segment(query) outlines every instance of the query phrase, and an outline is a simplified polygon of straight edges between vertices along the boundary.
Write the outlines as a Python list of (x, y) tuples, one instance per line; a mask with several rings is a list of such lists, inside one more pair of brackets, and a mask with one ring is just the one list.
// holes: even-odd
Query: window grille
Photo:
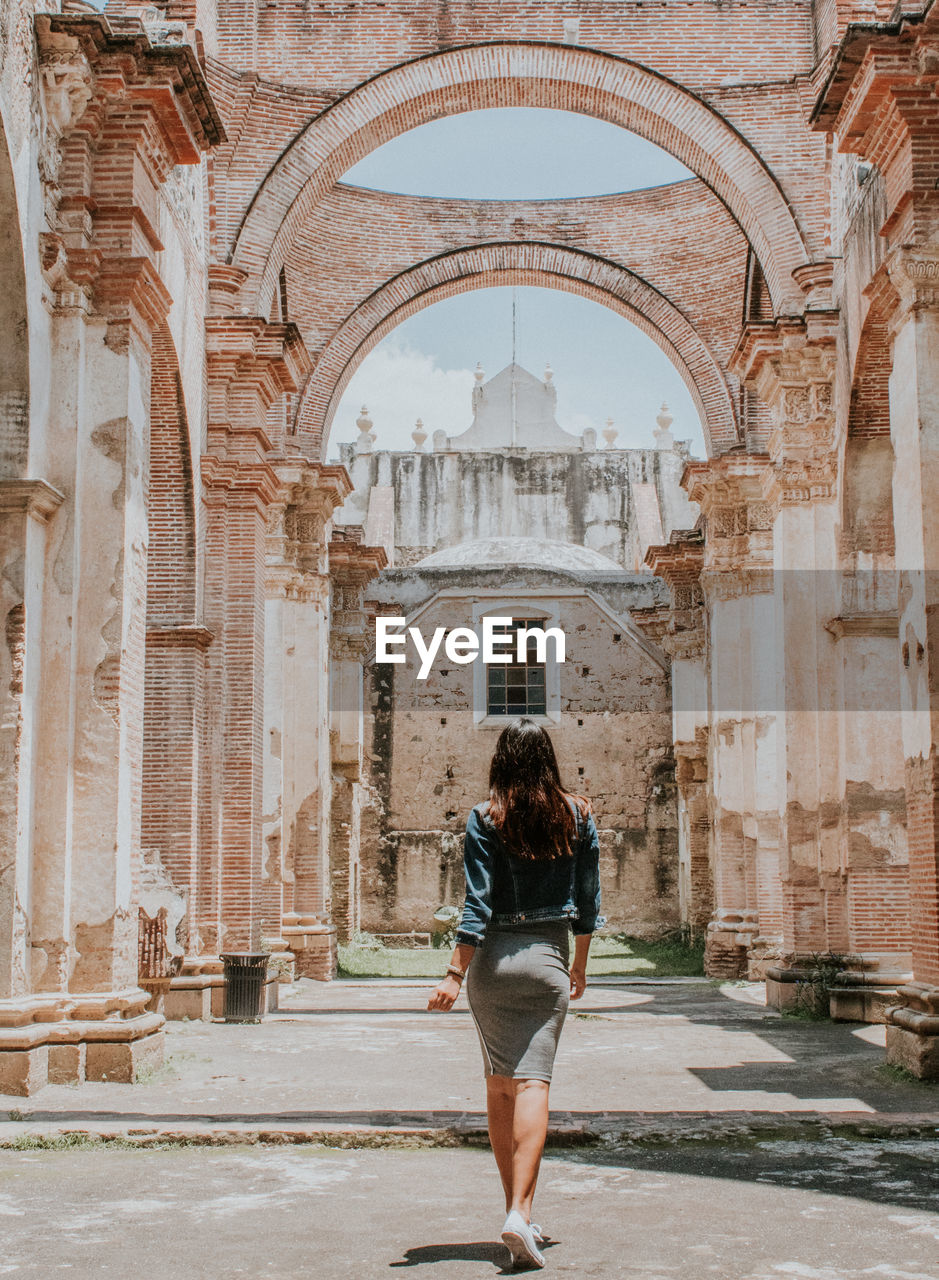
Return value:
[[(487, 666), (487, 714), (497, 716), (545, 716), (547, 711), (546, 694), (546, 664), (537, 661), (535, 638), (528, 638), (526, 660), (519, 663), (517, 656), (517, 633), (527, 628), (544, 627), (546, 619), (513, 619), (511, 626), (495, 635), (511, 636), (512, 661), (508, 663), (492, 663)], [(501, 642), (496, 647), (504, 651), (510, 648)]]

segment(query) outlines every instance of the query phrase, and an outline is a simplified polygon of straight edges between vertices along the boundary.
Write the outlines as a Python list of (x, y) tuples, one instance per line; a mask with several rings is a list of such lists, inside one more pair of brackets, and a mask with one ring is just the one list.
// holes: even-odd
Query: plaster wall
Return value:
[(632, 570), (641, 567), (644, 550), (637, 525), (634, 484), (653, 484), (664, 529), (693, 525), (696, 510), (678, 485), (687, 455), (673, 450), (607, 450), (576, 453), (516, 451), (408, 453), (396, 452), (356, 453), (355, 446), (342, 445), (339, 453), (351, 474), (356, 491), (344, 507), (344, 516), (358, 523), (366, 520), (370, 490), (375, 486), (393, 489), (395, 506), (395, 564), (408, 565), (443, 548), (486, 537), (550, 539), (585, 546)]

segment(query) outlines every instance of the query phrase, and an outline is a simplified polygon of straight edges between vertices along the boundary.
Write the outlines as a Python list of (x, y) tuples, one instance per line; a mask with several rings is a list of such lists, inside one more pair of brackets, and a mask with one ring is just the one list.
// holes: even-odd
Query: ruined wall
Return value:
[[(590, 796), (601, 838), (601, 877), (605, 911), (612, 929), (650, 936), (678, 926), (678, 843), (668, 675), (629, 630), (580, 594), (558, 600), (560, 624), (569, 637), (568, 662), (561, 670), (561, 723), (549, 727), (566, 786)], [(456, 666), (443, 657), (425, 682), (416, 681), (414, 666), (373, 665), (367, 741), (371, 740), (372, 782), (381, 804), (378, 826), (362, 836), (362, 928), (374, 932), (429, 931), (433, 912), (442, 905), (462, 905), (462, 838), (468, 813), (486, 795), (489, 763), (500, 726), (474, 724), (472, 665)], [(468, 592), (467, 599), (436, 599), (420, 619), (426, 635), (436, 626), (467, 625), (473, 614)]]
[(665, 536), (673, 528), (693, 525), (697, 513), (678, 484), (688, 455), (676, 450), (608, 450), (560, 453), (517, 451), (415, 453), (393, 452), (357, 453), (354, 445), (342, 445), (339, 452), (353, 479), (355, 494), (346, 504), (347, 518), (361, 522), (367, 518), (369, 491), (376, 485), (394, 490), (396, 564), (409, 565), (434, 552), (479, 538), (518, 537), (547, 539), (585, 546), (630, 569), (640, 568), (645, 548), (636, 504), (654, 495), (653, 514)]

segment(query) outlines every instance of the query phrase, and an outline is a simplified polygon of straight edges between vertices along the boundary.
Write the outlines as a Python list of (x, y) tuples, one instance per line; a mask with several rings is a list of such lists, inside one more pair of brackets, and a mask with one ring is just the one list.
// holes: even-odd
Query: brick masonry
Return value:
[[(363, 581), (330, 580), (328, 545), (349, 478), (322, 465), (331, 411), (355, 364), (401, 318), (443, 296), (493, 282), (525, 281), (573, 290), (629, 315), (677, 361), (702, 411), (712, 457), (688, 467), (686, 488), (703, 509), (700, 562), (688, 577), (688, 542), (657, 557), (672, 594), (642, 621), (671, 659), (671, 738), (677, 766), (677, 896), (686, 919), (705, 929), (714, 973), (796, 966), (813, 952), (844, 951), (899, 996), (889, 1024), (890, 1054), (924, 1074), (934, 1073), (939, 962), (935, 716), (939, 554), (931, 508), (939, 466), (933, 441), (939, 361), (939, 218), (935, 75), (939, 21), (932, 0), (897, 7), (877, 0), (582, 1), (576, 5), (420, 0), (295, 5), (179, 0), (155, 7), (112, 0), (104, 17), (76, 5), (38, 15), (23, 0), (0, 0), (0, 244), (7, 301), (0, 327), (1, 700), (0, 1050), (24, 1090), (61, 1071), (113, 1074), (87, 1050), (68, 1056), (56, 1038), (108, 1023), (122, 1079), (160, 1048), (161, 1017), (134, 986), (138, 908), (167, 906), (179, 981), (194, 989), (225, 947), (257, 946), (263, 932), (326, 977), (335, 958), (336, 914), (346, 932), (360, 919), (354, 891), (375, 810), (358, 717), (332, 722), (329, 678), (360, 688)], [(389, 138), (446, 114), (501, 104), (580, 110), (631, 129), (673, 152), (696, 176), (654, 191), (549, 203), (420, 200), (342, 186), (349, 165)], [(272, 581), (284, 584), (284, 621), (316, 675), (317, 694), (275, 722), (264, 707), (271, 663), (298, 675), (269, 645)], [(308, 522), (292, 543), (294, 579), (276, 557), (289, 510)], [(381, 570), (376, 548), (354, 570), (366, 580)], [(811, 575), (777, 594), (773, 572)]]

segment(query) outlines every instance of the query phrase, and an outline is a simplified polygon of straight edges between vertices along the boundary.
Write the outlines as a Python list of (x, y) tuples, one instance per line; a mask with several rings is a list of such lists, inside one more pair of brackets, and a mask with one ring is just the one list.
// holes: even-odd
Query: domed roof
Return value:
[(465, 542), (435, 552), (421, 560), (416, 567), (439, 570), (445, 569), (490, 568), (507, 566), (554, 570), (571, 573), (624, 573), (623, 567), (611, 559), (584, 546), (558, 541), (525, 537), (494, 537)]

